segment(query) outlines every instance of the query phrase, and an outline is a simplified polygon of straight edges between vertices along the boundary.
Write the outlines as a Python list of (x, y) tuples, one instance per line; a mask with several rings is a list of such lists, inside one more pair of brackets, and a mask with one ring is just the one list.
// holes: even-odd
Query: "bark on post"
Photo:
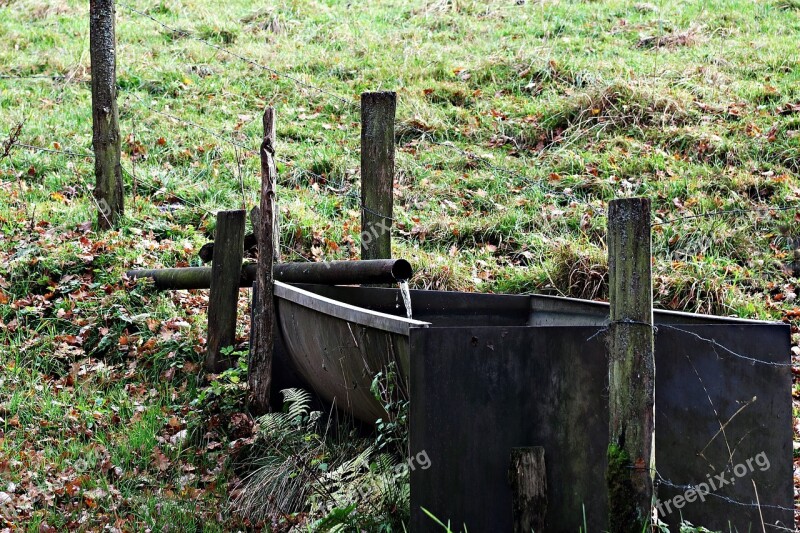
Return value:
[(387, 259), (391, 257), (391, 233), (393, 206), (393, 187), (395, 158), (394, 135), (394, 125), (396, 106), (396, 92), (368, 92), (361, 95), (361, 180), (362, 226), (361, 259)]
[(544, 447), (529, 447), (527, 448), (513, 448), (511, 454), (511, 462), (509, 470), (509, 480), (512, 491), (512, 520), (514, 533), (539, 533), (545, 531), (545, 525), (547, 501), (547, 492)]
[(124, 210), (123, 189), (120, 161), (120, 138), (118, 112), (116, 97), (115, 17), (114, 0), (90, 0), (90, 41), (93, 141), (95, 156), (95, 173), (96, 183), (94, 192), (98, 208), (98, 221), (100, 229), (107, 229), (115, 225)]
[(275, 194), (277, 173), (274, 157), (275, 135), (275, 111), (271, 107), (266, 109), (263, 119), (264, 136), (260, 151), (262, 180), (259, 211), (252, 217), (254, 221), (254, 231), (258, 245), (258, 261), (253, 296), (253, 318), (251, 329), (250, 357), (248, 368), (248, 377), (251, 394), (251, 409), (258, 414), (269, 411), (269, 405), (275, 332), (275, 317), (273, 287), (273, 269), (278, 245), (276, 198)]
[(223, 348), (235, 345), (238, 296), (244, 249), (243, 246), (246, 214), (244, 210), (218, 211), (214, 252), (211, 271), (211, 278), (208, 314), (208, 332), (207, 351), (205, 363), (206, 369), (211, 372), (218, 372), (231, 366), (234, 361), (222, 353)]
[(609, 506), (609, 530), (613, 533), (641, 533), (650, 520), (653, 500), (655, 367), (652, 300), (651, 241), (650, 200), (644, 198), (617, 199), (610, 203), (608, 217), (608, 236), (610, 303), (609, 350), (609, 438), (607, 479)]

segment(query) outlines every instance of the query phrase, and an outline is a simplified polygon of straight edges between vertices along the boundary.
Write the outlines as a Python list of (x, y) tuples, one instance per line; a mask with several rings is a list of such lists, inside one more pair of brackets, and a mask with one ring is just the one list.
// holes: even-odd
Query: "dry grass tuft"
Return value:
[(547, 136), (552, 144), (567, 139), (573, 140), (591, 133), (595, 134), (622, 129), (675, 126), (686, 123), (688, 116), (686, 109), (675, 99), (660, 92), (644, 89), (631, 84), (619, 82), (572, 97), (562, 104), (559, 110), (542, 118), (542, 125), (547, 131)]
[(774, 6), (781, 10), (800, 10), (800, 0), (777, 0), (774, 4)]
[(697, 26), (693, 26), (683, 31), (673, 31), (665, 34), (642, 37), (636, 45), (640, 48), (650, 49), (667, 48), (673, 48), (691, 46), (703, 41), (702, 27)]
[(425, 136), (434, 133), (438, 129), (425, 118), (420, 116), (414, 116), (404, 120), (397, 120), (395, 127), (395, 139), (397, 143), (401, 145), (416, 139), (420, 139)]
[(694, 313), (728, 316), (733, 313), (733, 302), (743, 300), (744, 297), (736, 287), (721, 280), (715, 268), (706, 264), (697, 263), (689, 264), (678, 262), (673, 262), (670, 274), (662, 274), (654, 276), (653, 282), (656, 301), (662, 306), (672, 310)]
[(552, 268), (549, 273), (550, 281), (559, 292), (566, 296), (589, 300), (608, 299), (608, 263), (605, 251), (595, 246), (579, 249), (574, 244), (566, 243), (558, 246), (553, 252)]

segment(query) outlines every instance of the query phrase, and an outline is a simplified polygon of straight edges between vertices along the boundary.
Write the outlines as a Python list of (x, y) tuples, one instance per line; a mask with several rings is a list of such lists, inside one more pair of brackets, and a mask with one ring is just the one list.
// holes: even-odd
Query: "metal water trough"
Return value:
[[(411, 399), (410, 445), (412, 457), (427, 455), (429, 468), (411, 468), (412, 532), (441, 531), (420, 509), (473, 533), (511, 530), (511, 491), (506, 477), (512, 447), (544, 446), (547, 481), (546, 531), (575, 533), (586, 523), (593, 532), (606, 528), (607, 364), (604, 336), (608, 305), (556, 297), (412, 291), (414, 320), (407, 320), (398, 289), (275, 284), (282, 360), (322, 397), (368, 423), (385, 414), (368, 389), (374, 375), (393, 362)], [(762, 514), (764, 524), (793, 529), (793, 513), (790, 336), (788, 325), (680, 313), (656, 311), (656, 458), (659, 500), (662, 504), (662, 519), (674, 528), (682, 519), (711, 528), (736, 531), (760, 530)], [(690, 487), (721, 476), (730, 482), (689, 504), (682, 497)]]

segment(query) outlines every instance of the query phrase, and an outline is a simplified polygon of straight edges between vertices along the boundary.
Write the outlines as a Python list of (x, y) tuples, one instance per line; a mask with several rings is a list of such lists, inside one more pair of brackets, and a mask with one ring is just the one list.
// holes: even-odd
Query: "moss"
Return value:
[(647, 523), (646, 518), (639, 517), (636, 510), (636, 497), (633, 485), (630, 478), (630, 473), (633, 466), (627, 451), (612, 443), (607, 449), (608, 467), (606, 477), (609, 499), (608, 506), (609, 512), (608, 525), (610, 533), (640, 533), (645, 530)]

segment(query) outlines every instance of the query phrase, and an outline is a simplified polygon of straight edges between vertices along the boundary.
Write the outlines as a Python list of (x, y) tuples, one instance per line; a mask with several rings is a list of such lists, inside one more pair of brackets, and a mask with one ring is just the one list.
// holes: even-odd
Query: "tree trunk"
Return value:
[(98, 210), (98, 224), (101, 229), (107, 229), (114, 226), (124, 211), (123, 188), (120, 160), (120, 138), (118, 112), (116, 97), (115, 22), (114, 0), (90, 0), (90, 45), (93, 131), (93, 144), (95, 155), (95, 194)]

